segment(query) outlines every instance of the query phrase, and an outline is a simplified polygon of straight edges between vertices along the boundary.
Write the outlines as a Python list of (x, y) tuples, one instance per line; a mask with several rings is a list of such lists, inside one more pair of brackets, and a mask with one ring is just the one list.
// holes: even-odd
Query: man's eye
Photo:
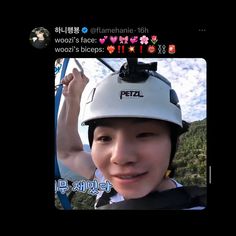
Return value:
[(137, 135), (138, 138), (142, 138), (154, 136), (154, 133), (148, 132), (143, 132), (145, 133), (141, 133)]
[(111, 141), (111, 137), (107, 136), (101, 136), (97, 138), (97, 141), (104, 142), (106, 142)]

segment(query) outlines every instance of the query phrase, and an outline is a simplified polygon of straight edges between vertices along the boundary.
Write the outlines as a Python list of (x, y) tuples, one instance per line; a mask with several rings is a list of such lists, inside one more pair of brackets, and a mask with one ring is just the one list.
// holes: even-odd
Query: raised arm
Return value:
[(63, 93), (65, 98), (64, 103), (61, 110), (58, 121), (57, 134), (57, 148), (58, 158), (69, 168), (76, 173), (89, 179), (93, 177), (95, 170), (95, 166), (89, 153), (83, 151), (83, 145), (80, 136), (78, 132), (78, 119), (80, 111), (80, 105), (81, 97), (85, 87), (89, 81), (86, 76), (81, 74), (78, 70), (74, 68), (72, 72), (63, 78), (62, 83), (64, 84)]

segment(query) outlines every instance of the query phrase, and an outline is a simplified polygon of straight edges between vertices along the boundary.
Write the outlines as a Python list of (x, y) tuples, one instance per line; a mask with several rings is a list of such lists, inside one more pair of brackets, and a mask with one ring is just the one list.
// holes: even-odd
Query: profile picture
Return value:
[(50, 41), (50, 34), (48, 30), (42, 27), (38, 27), (34, 29), (33, 29), (30, 34), (30, 39), (29, 37), (30, 42), (35, 48), (42, 49), (48, 46), (48, 45)]

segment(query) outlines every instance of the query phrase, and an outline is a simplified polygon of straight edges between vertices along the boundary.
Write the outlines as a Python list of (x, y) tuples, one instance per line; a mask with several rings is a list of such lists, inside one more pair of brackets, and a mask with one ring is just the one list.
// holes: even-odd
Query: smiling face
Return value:
[(100, 120), (94, 132), (94, 135), (92, 149), (92, 157), (95, 164), (102, 172), (106, 178), (111, 182), (116, 191), (123, 195), (125, 199), (134, 198), (140, 198), (155, 190), (159, 190), (165, 180), (163, 177), (164, 176), (169, 164), (171, 150), (170, 129), (168, 123), (163, 121), (147, 119), (121, 118), (113, 118)]

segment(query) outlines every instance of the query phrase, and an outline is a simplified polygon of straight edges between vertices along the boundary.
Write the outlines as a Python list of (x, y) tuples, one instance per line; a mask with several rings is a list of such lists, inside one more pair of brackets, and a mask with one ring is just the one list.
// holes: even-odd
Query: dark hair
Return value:
[(45, 36), (48, 37), (50, 33), (49, 32), (48, 30), (42, 27), (37, 27), (39, 28), (35, 28), (32, 32), (34, 32), (36, 35), (36, 31), (41, 32), (39, 33), (44, 33)]

